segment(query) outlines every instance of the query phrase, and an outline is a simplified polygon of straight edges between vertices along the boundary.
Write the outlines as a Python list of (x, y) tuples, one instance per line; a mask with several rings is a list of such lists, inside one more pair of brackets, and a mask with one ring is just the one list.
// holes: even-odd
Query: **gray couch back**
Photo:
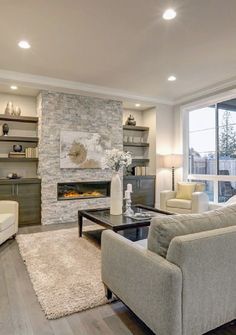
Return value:
[(185, 214), (162, 217), (153, 218), (150, 227), (148, 237), (148, 249), (158, 254), (163, 257), (166, 257), (171, 240), (177, 236), (181, 236), (206, 231), (233, 226), (236, 226), (236, 204), (232, 204), (234, 205), (224, 207), (211, 211), (200, 214)]

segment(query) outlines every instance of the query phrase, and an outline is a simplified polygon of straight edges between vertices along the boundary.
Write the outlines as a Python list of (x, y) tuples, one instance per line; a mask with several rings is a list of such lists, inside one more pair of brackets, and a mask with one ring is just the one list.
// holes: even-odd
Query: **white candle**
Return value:
[(125, 193), (125, 199), (130, 199), (130, 191), (126, 190)]
[(132, 184), (127, 184), (127, 190), (130, 192), (132, 192)]

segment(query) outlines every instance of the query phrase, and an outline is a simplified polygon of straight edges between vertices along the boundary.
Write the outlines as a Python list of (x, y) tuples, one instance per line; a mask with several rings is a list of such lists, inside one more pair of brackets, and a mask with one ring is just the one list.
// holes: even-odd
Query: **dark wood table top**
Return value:
[(118, 215), (110, 215), (110, 208), (103, 208), (83, 210), (78, 210), (78, 214), (96, 223), (116, 231), (125, 229), (130, 228), (140, 227), (149, 225), (153, 217), (169, 215), (173, 215), (173, 213), (165, 211), (142, 205), (136, 205), (132, 207), (135, 213), (146, 213), (150, 216), (147, 217), (137, 218), (125, 216), (124, 214)]

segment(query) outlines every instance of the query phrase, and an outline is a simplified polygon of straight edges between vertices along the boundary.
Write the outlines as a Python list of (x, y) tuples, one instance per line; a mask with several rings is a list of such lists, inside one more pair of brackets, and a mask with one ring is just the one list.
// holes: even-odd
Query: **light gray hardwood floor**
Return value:
[[(83, 312), (75, 314), (55, 320), (47, 320), (39, 305), (23, 261), (19, 253), (18, 247), (15, 240), (9, 240), (0, 247), (0, 335), (129, 335), (133, 334), (138, 335), (154, 335), (151, 331), (130, 311), (120, 302), (114, 303)], [(40, 226), (34, 227), (20, 228), (20, 233), (28, 233), (75, 226), (77, 225), (57, 225), (44, 227)], [(236, 324), (231, 324), (207, 334), (209, 335), (236, 335)]]

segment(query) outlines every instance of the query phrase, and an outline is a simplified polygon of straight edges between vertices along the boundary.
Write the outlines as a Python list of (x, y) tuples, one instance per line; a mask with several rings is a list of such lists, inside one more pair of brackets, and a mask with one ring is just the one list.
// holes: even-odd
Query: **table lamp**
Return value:
[(174, 191), (175, 187), (175, 169), (178, 168), (182, 167), (183, 159), (183, 155), (181, 154), (171, 154), (167, 155), (164, 155), (163, 158), (163, 166), (164, 168), (168, 168), (172, 169), (172, 191)]

